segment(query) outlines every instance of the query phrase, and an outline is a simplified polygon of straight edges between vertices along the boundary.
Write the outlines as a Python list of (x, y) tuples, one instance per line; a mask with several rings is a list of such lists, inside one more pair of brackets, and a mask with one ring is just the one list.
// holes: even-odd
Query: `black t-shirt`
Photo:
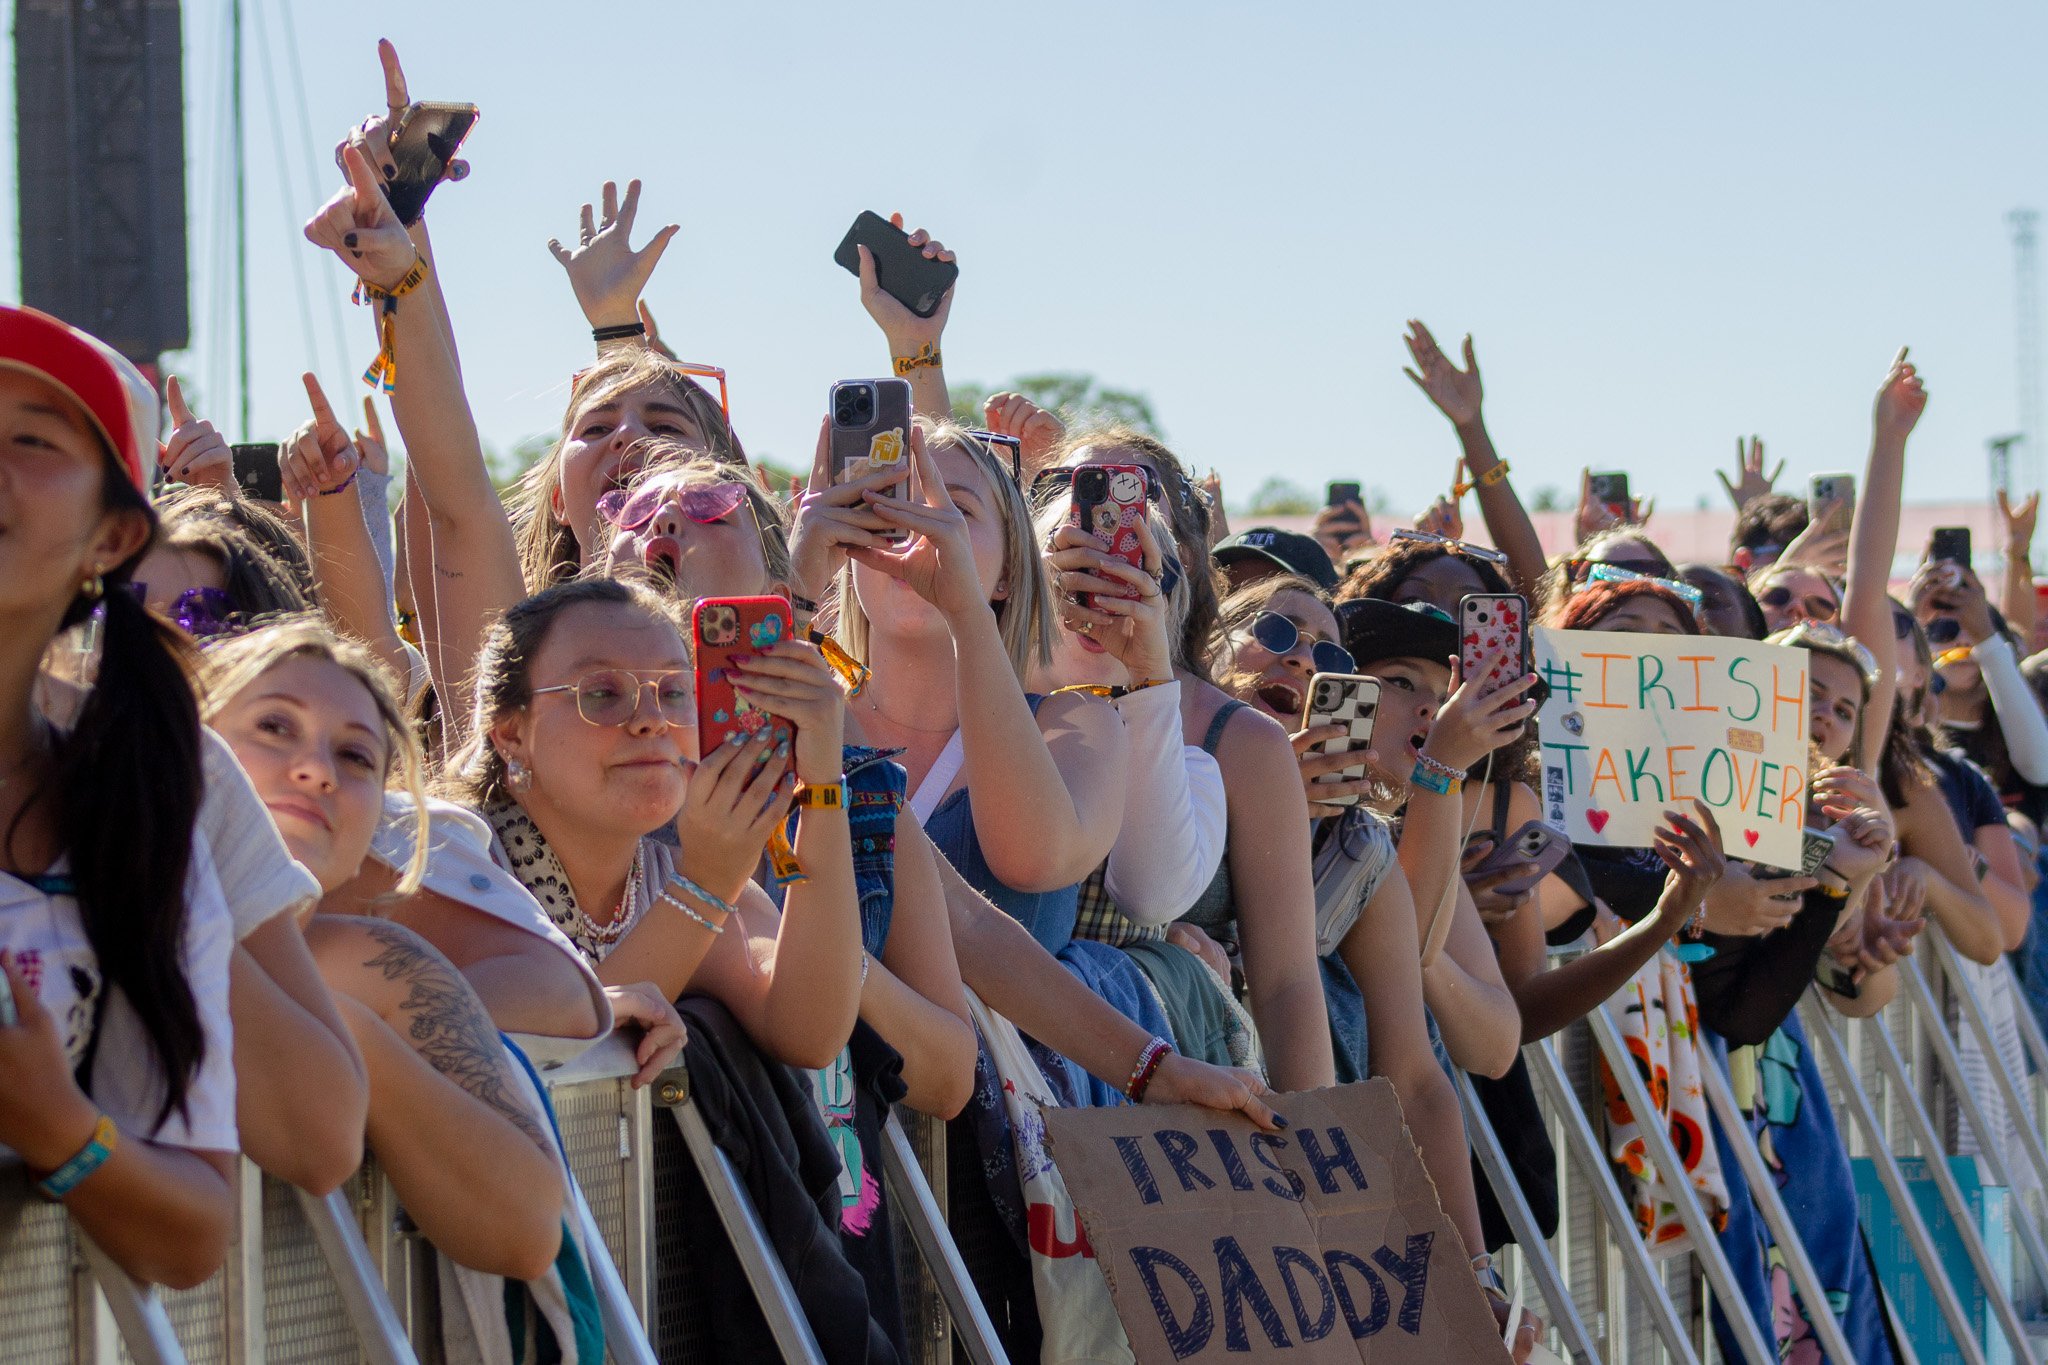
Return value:
[(2004, 808), (1997, 791), (1984, 771), (1964, 754), (1955, 750), (1935, 750), (1927, 755), (1943, 795), (1967, 843), (1972, 842), (1977, 829), (1987, 826), (2004, 824)]

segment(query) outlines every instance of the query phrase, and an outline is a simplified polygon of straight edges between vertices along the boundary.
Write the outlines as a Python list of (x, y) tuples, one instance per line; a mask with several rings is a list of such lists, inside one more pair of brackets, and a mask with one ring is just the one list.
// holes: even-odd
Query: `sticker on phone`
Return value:
[(870, 467), (895, 465), (902, 459), (905, 447), (904, 432), (900, 427), (875, 433), (871, 440), (868, 461)]

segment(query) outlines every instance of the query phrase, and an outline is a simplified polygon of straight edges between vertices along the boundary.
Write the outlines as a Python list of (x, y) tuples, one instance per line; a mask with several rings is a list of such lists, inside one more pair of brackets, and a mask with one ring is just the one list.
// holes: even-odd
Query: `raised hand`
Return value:
[(786, 746), (778, 754), (772, 727), (764, 726), (753, 738), (737, 729), (690, 768), (688, 788), (674, 824), (681, 850), (679, 860), (682, 873), (728, 903), (735, 903), (749, 880), (772, 833), (787, 815), (796, 784)]
[[(354, 145), (384, 181), (394, 179), (398, 171), (390, 147), (411, 105), (407, 83), (394, 45), (388, 40), (379, 40), (378, 50), (385, 88), (386, 109), (383, 113), (371, 115), (349, 133), (334, 149), (337, 166), (343, 165), (345, 147)], [(443, 176), (444, 181), (459, 181), (467, 177), (470, 168), (467, 161), (450, 160)]]
[(1020, 457), (1026, 471), (1034, 471), (1047, 461), (1065, 432), (1065, 426), (1056, 415), (1022, 395), (1014, 392), (1002, 392), (989, 397), (983, 404), (983, 415), (988, 431), (1017, 438), (1020, 443)]
[(419, 259), (418, 251), (395, 214), (362, 151), (352, 144), (341, 149), (350, 187), (334, 195), (304, 226), (306, 240), (335, 254), (350, 271), (373, 286), (389, 290), (401, 282)]
[(1997, 507), (2006, 526), (2006, 542), (2009, 552), (2024, 555), (2029, 551), (2035, 534), (2040, 498), (2039, 491), (2031, 493), (2016, 506), (2011, 503), (2005, 490), (2001, 488), (1996, 493)]
[(1198, 485), (1207, 504), (1209, 515), (1208, 541), (1210, 549), (1231, 535), (1224, 505), (1220, 475), (1213, 467)]
[(936, 461), (926, 447), (922, 428), (912, 426), (908, 445), (917, 472), (921, 502), (870, 488), (862, 494), (869, 507), (890, 527), (911, 533), (912, 539), (902, 549), (856, 548), (849, 551), (850, 559), (903, 582), (952, 621), (988, 609), (989, 598), (979, 578), (965, 517), (952, 500)]
[(166, 401), (173, 428), (161, 454), (160, 461), (168, 479), (177, 483), (212, 486), (231, 494), (237, 491), (231, 448), (210, 421), (198, 419), (188, 406), (180, 382), (175, 375), (166, 378)]
[(1416, 529), (1453, 540), (1461, 540), (1463, 536), (1462, 510), (1459, 500), (1440, 494), (1428, 510), (1415, 519)]
[(823, 784), (836, 781), (843, 768), (842, 745), (845, 694), (835, 671), (818, 646), (804, 639), (789, 638), (749, 655), (733, 655), (730, 666), (734, 689), (749, 702), (797, 727), (791, 766), (800, 780)]
[(1602, 532), (1646, 524), (1654, 505), (1654, 500), (1631, 497), (1627, 516), (1618, 515), (1605, 503), (1592, 497), (1589, 467), (1582, 467), (1581, 494), (1574, 522), (1575, 540), (1581, 543)]
[(1874, 422), (1877, 435), (1881, 438), (1903, 442), (1913, 429), (1925, 409), (1928, 394), (1916, 368), (1908, 359), (1909, 347), (1901, 346), (1879, 389), (1874, 406)]
[(1817, 879), (1807, 876), (1781, 877), (1758, 877), (1746, 863), (1730, 862), (1723, 876), (1709, 889), (1705, 897), (1705, 927), (1723, 935), (1754, 936), (1769, 933), (1790, 923), (1802, 907), (1804, 892), (1818, 885)]
[(889, 548), (890, 525), (868, 508), (864, 495), (870, 491), (887, 491), (909, 477), (910, 463), (899, 461), (834, 485), (830, 460), (830, 418), (821, 420), (808, 487), (797, 497), (789, 548), (798, 592), (814, 600), (822, 598), (853, 548)]
[(1107, 551), (1103, 541), (1076, 525), (1057, 527), (1045, 559), (1060, 601), (1060, 620), (1065, 629), (1091, 638), (1124, 665), (1133, 682), (1172, 678), (1165, 599), (1157, 577), (1163, 559), (1150, 527), (1142, 518), (1134, 527), (1145, 565), (1143, 571)]
[(1751, 435), (1746, 448), (1742, 437), (1737, 437), (1737, 479), (1732, 484), (1725, 473), (1717, 470), (1716, 474), (1738, 513), (1753, 499), (1771, 493), (1776, 479), (1782, 475), (1785, 462), (1781, 459), (1768, 476), (1763, 473), (1764, 445), (1759, 435)]
[(1467, 335), (1462, 343), (1465, 367), (1462, 371), (1444, 355), (1426, 326), (1417, 319), (1408, 322), (1409, 331), (1403, 339), (1414, 362), (1414, 368), (1404, 367), (1404, 372), (1457, 428), (1468, 426), (1480, 418), (1483, 401), (1483, 388), (1471, 337)]
[(1534, 886), (1517, 893), (1503, 893), (1498, 888), (1505, 883), (1526, 878), (1536, 871), (1536, 865), (1528, 862), (1517, 863), (1482, 873), (1477, 870), (1497, 846), (1492, 833), (1481, 832), (1467, 843), (1461, 861), (1461, 875), (1483, 922), (1492, 930), (1507, 925), (1535, 896)]
[(1694, 820), (1674, 810), (1665, 812), (1666, 824), (1659, 826), (1653, 836), (1653, 851), (1670, 871), (1656, 909), (1672, 925), (1683, 923), (1702, 904), (1711, 887), (1726, 873), (1727, 861), (1721, 850), (1721, 834), (1707, 804), (1696, 798), (1691, 803), (1698, 819)]
[(315, 497), (337, 494), (350, 487), (362, 459), (349, 435), (336, 418), (316, 377), (309, 372), (302, 376), (313, 413), (312, 422), (301, 426), (280, 448), (279, 461), (282, 487), (290, 504), (302, 504)]
[[(873, 255), (865, 246), (859, 246), (859, 285), (862, 304), (887, 338), (893, 357), (915, 356), (926, 346), (938, 348), (955, 294), (950, 286), (931, 317), (921, 318), (881, 288)], [(957, 257), (922, 228), (910, 233), (909, 246), (920, 249), (926, 258), (953, 263)], [(902, 213), (893, 213), (888, 221), (900, 229), (904, 224)]]
[(1483, 666), (1472, 679), (1461, 679), (1458, 660), (1452, 658), (1453, 690), (1431, 726), (1423, 747), (1428, 756), (1463, 771), (1472, 767), (1491, 752), (1518, 738), (1523, 725), (1536, 710), (1537, 702), (1524, 696), (1536, 682), (1536, 674), (1525, 674), (1488, 692), (1483, 681), (1507, 660), (1503, 652), (1483, 660)]
[(1325, 506), (1317, 511), (1310, 533), (1322, 546), (1334, 565), (1342, 572), (1347, 558), (1355, 551), (1368, 548), (1375, 544), (1368, 511), (1361, 502), (1349, 500), (1337, 507)]
[(641, 194), (641, 181), (629, 180), (622, 200), (614, 182), (604, 182), (600, 196), (601, 214), (594, 215), (591, 203), (581, 205), (578, 246), (566, 249), (557, 238), (547, 242), (550, 251), (565, 270), (582, 312), (594, 328), (644, 323), (636, 305), (648, 280), (680, 225), (671, 223), (658, 230), (637, 252), (629, 243)]

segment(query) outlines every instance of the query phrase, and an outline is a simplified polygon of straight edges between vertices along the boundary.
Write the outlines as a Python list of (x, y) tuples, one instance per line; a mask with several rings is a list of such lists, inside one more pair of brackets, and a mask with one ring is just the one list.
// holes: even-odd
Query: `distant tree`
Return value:
[(1256, 488), (1244, 509), (1244, 514), (1251, 516), (1302, 516), (1314, 514), (1318, 505), (1313, 495), (1299, 485), (1283, 477), (1273, 476)]
[(1001, 387), (993, 388), (971, 382), (950, 384), (955, 419), (966, 425), (979, 428), (983, 421), (984, 400), (996, 392), (1017, 392), (1058, 415), (1070, 427), (1096, 421), (1116, 422), (1155, 436), (1164, 436), (1148, 398), (1136, 391), (1103, 386), (1093, 375), (1068, 371), (1019, 376)]
[(1562, 495), (1558, 487), (1545, 485), (1532, 490), (1530, 506), (1531, 510), (1541, 512), (1555, 512), (1563, 510)]

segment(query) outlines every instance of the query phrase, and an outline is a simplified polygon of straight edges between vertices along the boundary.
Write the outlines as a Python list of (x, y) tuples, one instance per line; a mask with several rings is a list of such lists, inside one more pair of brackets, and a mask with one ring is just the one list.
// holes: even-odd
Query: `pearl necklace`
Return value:
[(607, 948), (617, 943), (635, 922), (644, 880), (645, 847), (638, 843), (614, 919), (609, 924), (601, 926), (592, 921), (579, 905), (571, 905), (581, 931), (598, 944)]

